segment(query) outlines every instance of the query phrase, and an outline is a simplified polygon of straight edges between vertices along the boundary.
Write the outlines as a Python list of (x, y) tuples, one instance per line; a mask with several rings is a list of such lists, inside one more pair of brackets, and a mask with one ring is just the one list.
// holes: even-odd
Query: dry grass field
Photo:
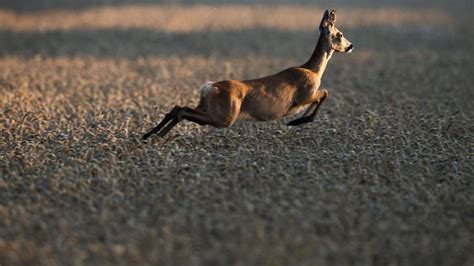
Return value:
[[(470, 265), (474, 265), (474, 88), (474, 30), (472, 1), (383, 1), (321, 1), (322, 6), (303, 1), (262, 1), (258, 3), (231, 1), (221, 4), (217, 1), (116, 1), (65, 1), (54, 0), (31, 1), (0, 1), (0, 265)], [(156, 124), (174, 104), (196, 105), (199, 85), (208, 80), (245, 79), (266, 75), (303, 62), (310, 56), (318, 36), (317, 27), (325, 7), (338, 9), (338, 26), (355, 45), (353, 54), (334, 54), (321, 84), (330, 94), (315, 122), (290, 129), (280, 122), (250, 122), (237, 124), (228, 129), (203, 128), (188, 122), (181, 123), (164, 139), (141, 140), (141, 135)]]

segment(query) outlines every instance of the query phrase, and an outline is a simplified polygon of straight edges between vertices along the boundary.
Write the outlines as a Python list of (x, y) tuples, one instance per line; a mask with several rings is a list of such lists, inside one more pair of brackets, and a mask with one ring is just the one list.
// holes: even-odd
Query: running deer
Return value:
[(157, 132), (159, 137), (164, 136), (183, 119), (202, 125), (209, 125), (219, 128), (229, 127), (239, 120), (252, 119), (260, 121), (274, 120), (296, 114), (306, 108), (301, 117), (289, 122), (287, 126), (294, 126), (312, 122), (319, 108), (328, 97), (328, 90), (319, 90), (322, 76), (330, 59), (334, 52), (352, 52), (353, 46), (335, 26), (337, 12), (333, 10), (329, 13), (326, 9), (319, 27), (320, 36), (314, 52), (308, 61), (299, 67), (291, 67), (274, 75), (251, 80), (225, 80), (217, 82), (209, 81), (202, 85), (200, 101), (196, 108), (175, 106), (157, 126), (143, 136), (144, 140)]

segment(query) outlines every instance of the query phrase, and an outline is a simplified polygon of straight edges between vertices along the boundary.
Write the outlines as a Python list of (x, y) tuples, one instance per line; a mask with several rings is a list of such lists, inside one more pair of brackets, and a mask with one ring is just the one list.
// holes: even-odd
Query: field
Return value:
[[(473, 6), (471, 1), (378, 1), (320, 1), (318, 6), (310, 1), (226, 1), (114, 1), (25, 0), (0, 2), (0, 265), (415, 265), (474, 265), (474, 88), (474, 39)], [(142, 134), (154, 126), (175, 104), (196, 106), (199, 86), (207, 80), (244, 79), (272, 74), (287, 67), (304, 63), (314, 48), (318, 35), (317, 27), (325, 7), (338, 9), (338, 26), (355, 46), (352, 54), (335, 54), (323, 77), (322, 88), (329, 90), (329, 97), (314, 122), (298, 127), (286, 127), (283, 121), (239, 123), (227, 129), (204, 128), (189, 122), (180, 123), (165, 139), (141, 140)]]

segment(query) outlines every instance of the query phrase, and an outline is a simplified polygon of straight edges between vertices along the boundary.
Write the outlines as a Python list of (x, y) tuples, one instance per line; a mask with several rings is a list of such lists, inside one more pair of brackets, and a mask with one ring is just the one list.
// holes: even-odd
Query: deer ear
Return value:
[(320, 24), (319, 29), (321, 32), (329, 26), (329, 20), (328, 22), (329, 16), (329, 12), (330, 11), (326, 10), (323, 16)]
[(328, 22), (329, 20), (330, 24), (334, 25), (336, 22), (336, 10), (332, 10), (329, 15)]

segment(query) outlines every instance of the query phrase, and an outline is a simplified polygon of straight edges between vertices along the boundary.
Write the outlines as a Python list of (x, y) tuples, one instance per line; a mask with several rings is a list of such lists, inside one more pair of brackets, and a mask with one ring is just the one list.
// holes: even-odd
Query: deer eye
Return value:
[(340, 38), (342, 38), (343, 34), (339, 32), (338, 34), (337, 32), (337, 37)]

